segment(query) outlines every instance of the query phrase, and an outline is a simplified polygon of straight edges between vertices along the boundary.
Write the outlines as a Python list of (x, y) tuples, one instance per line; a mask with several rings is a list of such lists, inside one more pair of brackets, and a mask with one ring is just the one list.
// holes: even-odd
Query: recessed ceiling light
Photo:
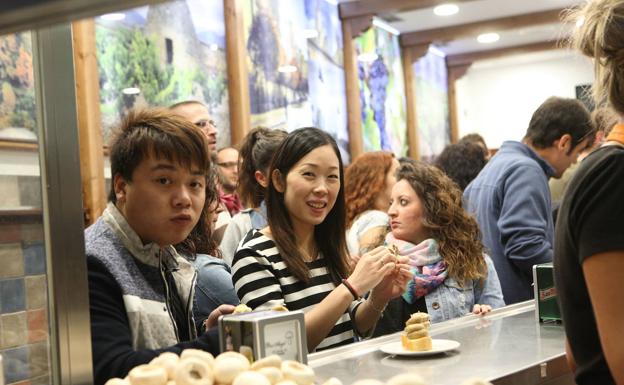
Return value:
[(135, 95), (140, 93), (140, 89), (135, 87), (127, 87), (129, 88), (125, 88), (120, 91), (124, 94), (129, 95)]
[(278, 67), (278, 72), (283, 73), (292, 73), (297, 71), (297, 67), (293, 65), (283, 65)]
[(435, 15), (440, 16), (450, 16), (458, 13), (459, 12), (459, 8), (456, 4), (448, 3), (446, 4), (442, 4), (435, 7), (433, 11)]
[(318, 37), (319, 34), (317, 30), (315, 29), (304, 29), (303, 33), (305, 38), (308, 39), (313, 39), (317, 37)]
[(477, 41), (480, 43), (486, 44), (493, 43), (499, 40), (501, 36), (497, 33), (485, 33), (483, 34), (482, 34), (477, 37)]
[(125, 13), (108, 13), (110, 14), (105, 14), (100, 16), (101, 19), (108, 21), (119, 21), (125, 19), (126, 16)]
[(358, 61), (368, 63), (374, 62), (378, 57), (379, 56), (375, 53), (363, 53), (357, 56), (358, 60)]

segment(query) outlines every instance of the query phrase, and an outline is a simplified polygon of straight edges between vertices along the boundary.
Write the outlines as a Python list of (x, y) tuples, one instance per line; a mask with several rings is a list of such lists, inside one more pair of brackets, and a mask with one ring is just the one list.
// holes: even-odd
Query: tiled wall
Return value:
[(49, 334), (46, 268), (43, 229), (41, 216), (18, 217), (2, 215), (2, 210), (24, 206), (41, 207), (39, 177), (0, 176), (0, 353), (3, 358), (3, 366), (6, 384), (35, 385), (50, 383), (49, 368)]

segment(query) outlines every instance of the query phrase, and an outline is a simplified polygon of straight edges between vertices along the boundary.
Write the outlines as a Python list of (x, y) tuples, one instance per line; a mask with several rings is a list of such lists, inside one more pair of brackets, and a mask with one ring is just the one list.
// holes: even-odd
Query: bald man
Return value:
[(202, 103), (197, 101), (190, 100), (177, 103), (169, 107), (170, 110), (190, 121), (201, 129), (207, 137), (211, 154), (215, 153), (217, 146), (217, 127), (209, 112), (207, 107)]

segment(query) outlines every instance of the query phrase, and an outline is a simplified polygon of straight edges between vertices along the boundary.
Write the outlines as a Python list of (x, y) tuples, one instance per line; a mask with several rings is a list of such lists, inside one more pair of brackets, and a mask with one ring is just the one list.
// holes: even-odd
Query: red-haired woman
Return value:
[(377, 151), (365, 153), (356, 158), (346, 170), (345, 175), (345, 196), (347, 215), (347, 244), (350, 255), (356, 260), (361, 255), (383, 242), (383, 238), (388, 230), (389, 220), (386, 212), (390, 206), (390, 196), (392, 188), (396, 182), (396, 172), (400, 164), (390, 152)]

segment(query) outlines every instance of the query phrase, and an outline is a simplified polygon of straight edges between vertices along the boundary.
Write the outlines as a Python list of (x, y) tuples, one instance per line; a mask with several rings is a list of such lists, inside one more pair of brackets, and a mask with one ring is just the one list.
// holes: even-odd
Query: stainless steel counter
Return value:
[(410, 371), (420, 374), (431, 385), (457, 385), (471, 377), (480, 377), (498, 384), (572, 384), (571, 375), (565, 362), (563, 326), (556, 324), (540, 324), (536, 321), (533, 300), (496, 310), (484, 317), (470, 316), (433, 325), (430, 333), (433, 338), (451, 339), (462, 343), (458, 350), (429, 357), (403, 357), (387, 355), (378, 350), (380, 346), (400, 339), (399, 333), (370, 340), (323, 352), (311, 354), (308, 359), (317, 374), (320, 383), (331, 377), (337, 377), (347, 385), (358, 379), (370, 378), (384, 381), (397, 374)]

